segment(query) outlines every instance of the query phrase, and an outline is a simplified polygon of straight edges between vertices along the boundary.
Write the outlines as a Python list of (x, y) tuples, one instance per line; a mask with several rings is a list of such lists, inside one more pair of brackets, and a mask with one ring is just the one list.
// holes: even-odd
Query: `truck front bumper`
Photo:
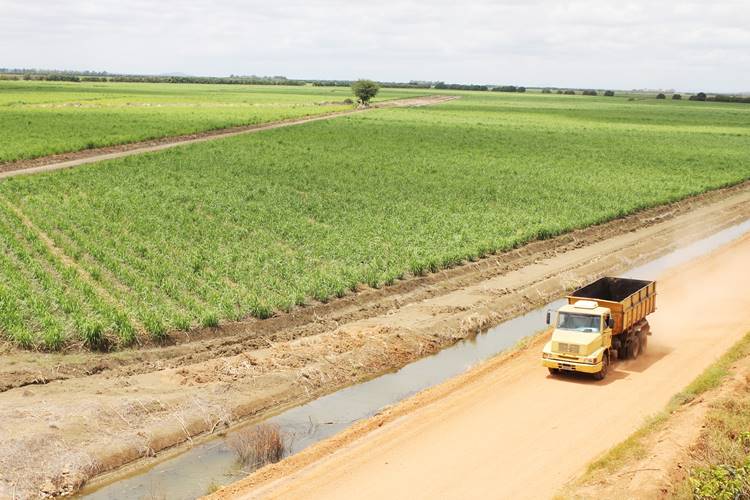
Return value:
[(588, 373), (599, 373), (602, 369), (602, 361), (596, 364), (580, 363), (568, 360), (550, 359), (542, 359), (543, 365), (546, 367), (561, 370)]

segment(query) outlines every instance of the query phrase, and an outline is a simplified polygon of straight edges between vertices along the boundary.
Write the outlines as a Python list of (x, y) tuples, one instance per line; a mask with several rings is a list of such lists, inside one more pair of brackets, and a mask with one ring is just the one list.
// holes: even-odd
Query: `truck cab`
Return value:
[(548, 323), (552, 323), (554, 327), (551, 339), (545, 346), (542, 353), (543, 363), (554, 374), (561, 370), (574, 371), (595, 374), (606, 373), (607, 367), (602, 365), (608, 364), (608, 351), (612, 345), (612, 330), (613, 322), (609, 308), (599, 306), (597, 302), (588, 300), (579, 300), (574, 303), (563, 306), (554, 314), (554, 322), (551, 321), (551, 312), (548, 312)]

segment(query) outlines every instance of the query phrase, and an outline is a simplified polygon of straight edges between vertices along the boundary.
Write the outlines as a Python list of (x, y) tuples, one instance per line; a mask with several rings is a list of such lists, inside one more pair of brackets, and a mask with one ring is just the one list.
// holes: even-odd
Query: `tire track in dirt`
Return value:
[(437, 104), (460, 98), (459, 96), (447, 96), (437, 95), (382, 101), (365, 108), (331, 112), (302, 118), (296, 118), (258, 124), (226, 128), (184, 135), (79, 151), (8, 163), (0, 164), (0, 180), (21, 175), (28, 175), (70, 168), (96, 162), (163, 150), (179, 146), (291, 126), (356, 114), (378, 109), (401, 107), (418, 107)]

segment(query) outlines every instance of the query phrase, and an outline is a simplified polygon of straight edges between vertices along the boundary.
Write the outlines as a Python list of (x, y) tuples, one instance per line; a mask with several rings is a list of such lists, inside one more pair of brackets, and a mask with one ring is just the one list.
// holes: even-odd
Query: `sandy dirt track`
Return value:
[(101, 161), (172, 148), (178, 146), (201, 142), (244, 134), (257, 132), (296, 125), (364, 112), (376, 109), (400, 107), (417, 107), (440, 103), (459, 98), (458, 96), (445, 96), (435, 95), (382, 101), (374, 104), (367, 108), (363, 108), (324, 113), (312, 116), (244, 126), (232, 127), (191, 134), (93, 149), (60, 154), (51, 156), (0, 164), (0, 179), (53, 171)]
[[(92, 478), (130, 463), (146, 465), (158, 459), (163, 450), (184, 445), (247, 418), (267, 415), (288, 405), (301, 403), (403, 365), (470, 336), (480, 330), (559, 297), (564, 289), (606, 273), (614, 273), (664, 254), (674, 248), (750, 218), (750, 188), (742, 185), (579, 231), (422, 278), (409, 279), (378, 291), (366, 291), (325, 305), (303, 308), (296, 320), (294, 315), (227, 326), (222, 336), (166, 348), (101, 355), (79, 353), (70, 357), (12, 352), (0, 357), (0, 374), (12, 375), (21, 384), (0, 392), (0, 499), (14, 492), (25, 497), (70, 493)], [(70, 378), (31, 380), (34, 365), (29, 356), (56, 366), (101, 360), (102, 371), (67, 374)], [(120, 368), (105, 365), (105, 359), (124, 363)], [(263, 330), (278, 319), (279, 330)]]
[[(246, 498), (268, 497), (289, 498), (548, 498), (583, 469), (587, 463), (635, 431), (647, 417), (661, 410), (669, 399), (750, 330), (750, 236), (746, 236), (724, 248), (659, 276), (657, 312), (650, 317), (653, 333), (645, 356), (616, 364), (605, 381), (598, 382), (582, 377), (552, 377), (540, 366), (538, 345), (509, 360), (493, 360), (462, 376), (404, 403), (414, 410), (348, 443), (300, 470), (282, 462), (247, 479), (247, 488), (239, 485), (224, 492), (225, 497)], [(323, 443), (306, 452), (312, 456), (327, 446)]]

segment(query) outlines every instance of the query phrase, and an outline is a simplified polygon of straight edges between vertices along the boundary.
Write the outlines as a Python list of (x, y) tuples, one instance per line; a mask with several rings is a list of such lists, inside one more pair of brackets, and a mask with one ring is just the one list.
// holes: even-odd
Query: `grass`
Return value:
[[(645, 439), (654, 432), (663, 428), (668, 424), (670, 416), (682, 406), (687, 404), (700, 395), (720, 385), (730, 373), (732, 364), (738, 360), (750, 356), (750, 332), (739, 341), (684, 389), (673, 397), (663, 411), (653, 416), (640, 428), (625, 440), (614, 447), (604, 455), (593, 462), (588, 466), (586, 474), (581, 478), (580, 482), (587, 482), (596, 471), (616, 472), (626, 462), (641, 456), (646, 452)], [(750, 412), (746, 416), (750, 422)], [(747, 405), (750, 409), (750, 400)]]
[[(198, 144), (0, 183), (0, 301), (0, 332), (16, 344), (31, 348), (56, 349), (78, 344), (96, 348), (122, 347), (149, 337), (160, 342), (173, 331), (212, 326), (249, 316), (264, 318), (316, 300), (327, 301), (364, 285), (383, 287), (411, 274), (420, 275), (545, 238), (750, 178), (750, 107), (744, 105), (661, 101), (630, 102), (623, 98), (465, 93), (462, 99), (434, 107), (376, 110), (364, 114)], [(24, 226), (16, 211), (23, 213), (34, 226)], [(44, 243), (43, 234), (55, 243), (54, 253)]]
[(680, 499), (713, 500), (732, 500), (742, 498), (750, 498), (750, 391), (747, 386), (743, 392), (724, 399), (713, 405), (707, 416), (699, 443), (691, 452), (693, 456), (693, 462), (688, 475), (676, 489), (674, 497)]
[[(127, 83), (87, 83), (0, 81), (0, 128), (3, 132), (3, 139), (0, 143), (0, 163), (60, 153), (242, 125), (247, 125), (318, 114), (352, 108), (340, 102), (352, 95), (349, 88), (224, 85), (190, 85)], [(412, 95), (409, 91), (387, 90), (381, 94), (380, 99)]]

